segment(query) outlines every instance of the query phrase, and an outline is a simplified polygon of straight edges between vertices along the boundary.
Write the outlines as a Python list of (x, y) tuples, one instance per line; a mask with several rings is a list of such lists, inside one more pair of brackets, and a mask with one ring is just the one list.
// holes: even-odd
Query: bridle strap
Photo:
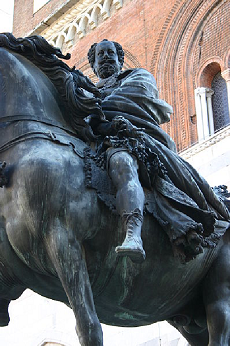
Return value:
[(81, 158), (84, 158), (84, 154), (83, 151), (79, 145), (79, 143), (75, 143), (75, 141), (80, 139), (76, 138), (68, 139), (72, 135), (68, 134), (62, 135), (50, 131), (44, 132), (46, 131), (29, 131), (20, 135), (13, 138), (13, 139), (9, 140), (0, 146), (0, 153), (5, 151), (11, 148), (20, 143), (24, 142), (28, 140), (38, 139), (42, 139), (49, 140), (59, 145), (69, 146), (73, 151), (76, 154)]
[(51, 132), (47, 132), (35, 131), (31, 131), (18, 136), (17, 136), (10, 140), (6, 142), (2, 145), (0, 147), (0, 153), (5, 151), (9, 149), (17, 144), (25, 141), (26, 140), (38, 138), (48, 139), (53, 140)]
[(10, 116), (0, 117), (0, 123), (12, 122), (21, 121), (30, 121), (34, 122), (43, 123), (43, 124), (53, 126), (63, 130), (69, 133), (73, 136), (77, 137), (76, 133), (66, 128), (62, 125), (50, 119), (46, 119), (42, 117), (32, 118), (31, 119), (31, 115), (14, 115)]

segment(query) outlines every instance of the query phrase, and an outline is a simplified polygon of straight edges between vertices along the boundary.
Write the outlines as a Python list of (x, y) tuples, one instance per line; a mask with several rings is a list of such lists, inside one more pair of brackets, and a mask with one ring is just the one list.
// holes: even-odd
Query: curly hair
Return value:
[[(118, 60), (120, 64), (121, 67), (121, 69), (124, 63), (124, 51), (122, 47), (119, 43), (113, 41), (109, 41), (106, 39), (105, 39), (100, 42), (106, 42), (104, 41), (111, 42), (114, 44), (118, 56)], [(90, 48), (88, 52), (88, 58), (91, 68), (94, 70), (95, 55), (96, 45), (97, 47), (98, 43), (94, 43)]]

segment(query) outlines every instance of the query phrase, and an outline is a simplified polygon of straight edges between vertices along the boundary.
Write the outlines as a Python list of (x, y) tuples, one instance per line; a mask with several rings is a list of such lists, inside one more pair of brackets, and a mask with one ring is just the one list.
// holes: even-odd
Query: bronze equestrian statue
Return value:
[(3, 327), (9, 323), (8, 306), (10, 300), (17, 299), (27, 287), (42, 295), (65, 303), (71, 307), (76, 319), (76, 330), (82, 346), (103, 346), (103, 340), (100, 322), (120, 326), (142, 326), (166, 319), (181, 332), (192, 346), (229, 346), (229, 281), (230, 277), (229, 214), (224, 204), (220, 201), (204, 179), (186, 162), (176, 154), (174, 143), (158, 124), (168, 121), (172, 108), (159, 98), (154, 78), (144, 69), (122, 70), (123, 52), (121, 46), (113, 42), (103, 41), (92, 46), (89, 52), (90, 63), (99, 78), (97, 87), (79, 71), (69, 68), (61, 59), (67, 58), (57, 49), (49, 45), (43, 38), (37, 36), (17, 40), (10, 34), (0, 34), (0, 187), (0, 322)]

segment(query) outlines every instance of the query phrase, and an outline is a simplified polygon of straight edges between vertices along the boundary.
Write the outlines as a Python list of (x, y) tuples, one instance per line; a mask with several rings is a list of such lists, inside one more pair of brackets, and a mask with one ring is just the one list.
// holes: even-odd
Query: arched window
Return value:
[(223, 71), (221, 74), (221, 67), (220, 63), (216, 62), (211, 62), (204, 67), (200, 74), (197, 83), (201, 86), (195, 89), (195, 102), (197, 121), (197, 126), (198, 138), (199, 142), (205, 140), (216, 132), (220, 130), (226, 126), (230, 123), (229, 110), (229, 106), (228, 93), (226, 79), (223, 78)]
[(227, 87), (225, 79), (222, 77), (220, 72), (214, 76), (214, 77), (212, 81), (211, 88), (214, 92), (212, 98), (213, 113), (214, 129), (215, 132), (221, 129), (226, 126), (230, 123), (229, 112), (228, 100)]

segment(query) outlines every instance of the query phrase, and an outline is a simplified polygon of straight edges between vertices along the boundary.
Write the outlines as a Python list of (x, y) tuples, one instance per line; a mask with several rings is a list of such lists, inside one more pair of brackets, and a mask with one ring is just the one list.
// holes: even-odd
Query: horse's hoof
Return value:
[(0, 327), (3, 327), (8, 325), (10, 321), (9, 314), (7, 313), (0, 313)]
[(138, 263), (142, 263), (145, 259), (146, 258), (145, 251), (144, 252), (143, 248), (139, 248), (135, 249), (121, 246), (117, 246), (115, 250), (118, 256), (125, 257), (123, 256), (127, 256), (133, 261), (131, 262)]

